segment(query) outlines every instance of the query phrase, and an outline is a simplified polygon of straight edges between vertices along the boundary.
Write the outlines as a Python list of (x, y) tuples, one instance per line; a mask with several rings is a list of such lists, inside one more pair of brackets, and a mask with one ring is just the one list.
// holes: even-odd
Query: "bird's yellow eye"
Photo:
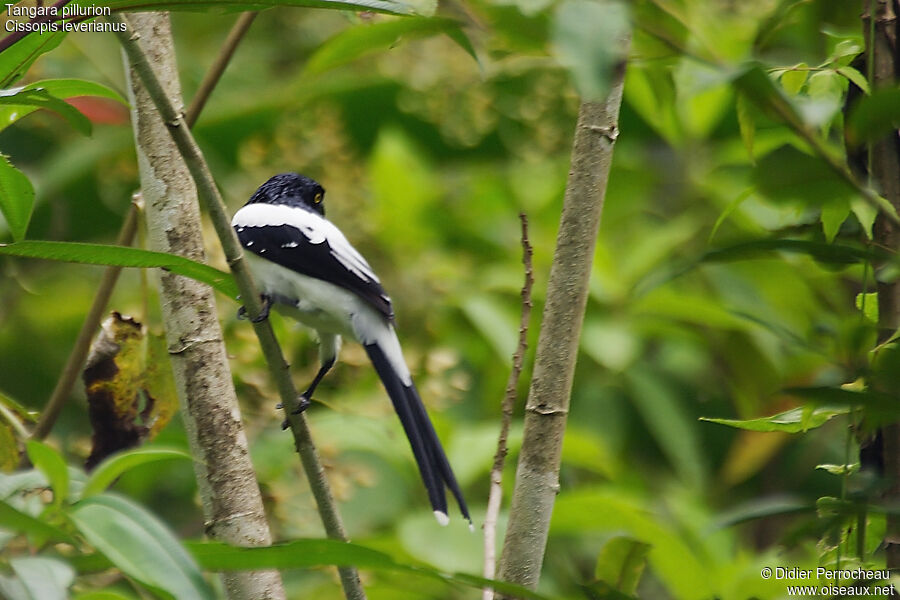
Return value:
[(317, 192), (314, 198), (314, 202), (317, 204), (321, 203), (323, 199), (323, 193), (321, 192)]

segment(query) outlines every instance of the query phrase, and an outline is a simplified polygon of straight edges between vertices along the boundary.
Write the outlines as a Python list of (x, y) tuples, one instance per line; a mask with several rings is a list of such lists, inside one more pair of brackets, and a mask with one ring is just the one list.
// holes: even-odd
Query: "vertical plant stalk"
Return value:
[[(508, 379), (502, 404), (502, 417), (497, 449), (490, 476), (490, 487), (487, 508), (483, 526), (484, 532), (484, 563), (483, 574), (485, 578), (494, 579), (496, 575), (496, 529), (502, 498), (502, 474), (508, 450), (507, 445), (509, 429), (516, 402), (517, 390), (527, 346), (527, 336), (532, 306), (531, 293), (533, 285), (532, 249), (528, 236), (528, 221), (525, 213), (520, 213), (521, 229), (521, 239), (525, 280), (521, 291), (522, 307), (517, 348), (512, 357), (512, 368)], [(493, 589), (488, 587), (483, 590), (482, 600), (491, 600), (495, 597)]]
[[(215, 539), (243, 546), (271, 545), (271, 538), (241, 419), (212, 289), (194, 280), (168, 272), (159, 274), (160, 297), (168, 347), (198, 483), (208, 534)], [(148, 247), (153, 250), (181, 255), (201, 262), (205, 261), (197, 193), (189, 172), (145, 88), (131, 66), (128, 70), (129, 96), (148, 231)], [(181, 98), (168, 15), (164, 13), (143, 13), (134, 16), (131, 22), (132, 35), (140, 36), (163, 78), (160, 83), (170, 98)], [(233, 572), (223, 575), (227, 596), (233, 600), (273, 598), (285, 598), (279, 572), (270, 570)]]
[(563, 439), (594, 251), (615, 141), (618, 134), (617, 122), (622, 96), (625, 66), (624, 61), (615, 71), (609, 95), (604, 102), (585, 102), (581, 105), (573, 143), (572, 158), (555, 252), (551, 268), (524, 423), (524, 433), (498, 579), (535, 588), (539, 580), (555, 497), (559, 489), (558, 479)]
[[(122, 268), (110, 266), (105, 269), (104, 274), (63, 370), (40, 418), (31, 435), (35, 439), (42, 440), (49, 434), (69, 396), (73, 385), (85, 363), (91, 340), (99, 325)], [(258, 13), (248, 12), (242, 14), (236, 22), (205, 76), (201, 85), (186, 112), (185, 121), (189, 127), (193, 127), (208, 99), (220, 79), (241, 41)], [(133, 200), (116, 241), (117, 246), (131, 246), (137, 229), (137, 200)]]
[[(873, 77), (873, 89), (895, 85), (900, 65), (898, 54), (897, 0), (868, 0), (863, 20), (865, 35), (869, 47), (867, 53), (874, 63), (869, 67)], [(870, 157), (871, 173), (884, 198), (900, 212), (900, 141), (895, 130), (892, 134), (872, 144)], [(885, 474), (888, 486), (883, 499), (888, 506), (900, 502), (900, 424), (894, 422), (883, 429), (883, 451)], [(900, 281), (881, 281), (876, 277), (879, 314), (879, 341), (883, 342), (900, 327)], [(885, 539), (887, 568), (892, 569), (900, 568), (900, 515), (889, 511)], [(879, 213), (874, 229), (874, 243), (895, 252), (900, 248), (900, 226)], [(882, 365), (881, 369), (891, 369), (891, 365)], [(883, 390), (896, 395), (897, 390)]]
[[(253, 323), (254, 318), (261, 314), (262, 306), (258, 291), (244, 258), (243, 251), (231, 226), (224, 203), (203, 156), (183, 118), (161, 86), (149, 59), (142, 49), (141, 36), (129, 33), (133, 29), (121, 14), (114, 14), (107, 18), (112, 22), (126, 24), (126, 31), (117, 31), (116, 35), (131, 64), (135, 74), (141, 80), (161, 117), (166, 129), (178, 148), (196, 186), (199, 197), (206, 207), (241, 295), (241, 300), (247, 311), (263, 352), (270, 375), (276, 384), (289, 425), (327, 535), (333, 539), (348, 541), (304, 415), (292, 413), (298, 404), (298, 395), (279, 345), (268, 319)], [(355, 567), (343, 566), (338, 569), (345, 596), (349, 599), (358, 600), (367, 598)]]

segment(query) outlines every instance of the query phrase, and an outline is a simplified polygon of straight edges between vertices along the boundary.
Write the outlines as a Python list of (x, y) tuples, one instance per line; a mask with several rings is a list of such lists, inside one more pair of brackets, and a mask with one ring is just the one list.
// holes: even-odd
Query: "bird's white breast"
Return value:
[(355, 338), (353, 331), (348, 326), (352, 315), (359, 312), (363, 303), (355, 294), (328, 282), (303, 275), (247, 251), (245, 256), (261, 291), (273, 299), (275, 309), (322, 333), (343, 335)]

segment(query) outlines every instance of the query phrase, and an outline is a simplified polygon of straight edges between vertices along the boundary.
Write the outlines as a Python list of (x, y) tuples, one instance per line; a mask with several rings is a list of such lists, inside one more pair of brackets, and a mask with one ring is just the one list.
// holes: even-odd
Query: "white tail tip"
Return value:
[(475, 532), (475, 528), (472, 522), (470, 521), (469, 520), (468, 527), (469, 531), (471, 532)]
[(447, 514), (441, 511), (435, 510), (434, 513), (436, 519), (441, 526), (447, 526), (449, 523), (449, 518)]

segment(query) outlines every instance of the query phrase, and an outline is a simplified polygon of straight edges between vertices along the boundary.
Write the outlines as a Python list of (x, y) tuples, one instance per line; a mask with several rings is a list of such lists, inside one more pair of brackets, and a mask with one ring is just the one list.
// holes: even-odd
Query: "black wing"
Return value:
[[(334, 284), (355, 293), (393, 323), (394, 315), (390, 299), (366, 261), (349, 243), (337, 228), (327, 220), (302, 209), (291, 208), (299, 213), (296, 225), (284, 223), (261, 224), (259, 218), (242, 219), (241, 213), (255, 205), (249, 205), (235, 215), (233, 226), (243, 247), (257, 255), (298, 273)], [(266, 205), (256, 205), (262, 209)]]

